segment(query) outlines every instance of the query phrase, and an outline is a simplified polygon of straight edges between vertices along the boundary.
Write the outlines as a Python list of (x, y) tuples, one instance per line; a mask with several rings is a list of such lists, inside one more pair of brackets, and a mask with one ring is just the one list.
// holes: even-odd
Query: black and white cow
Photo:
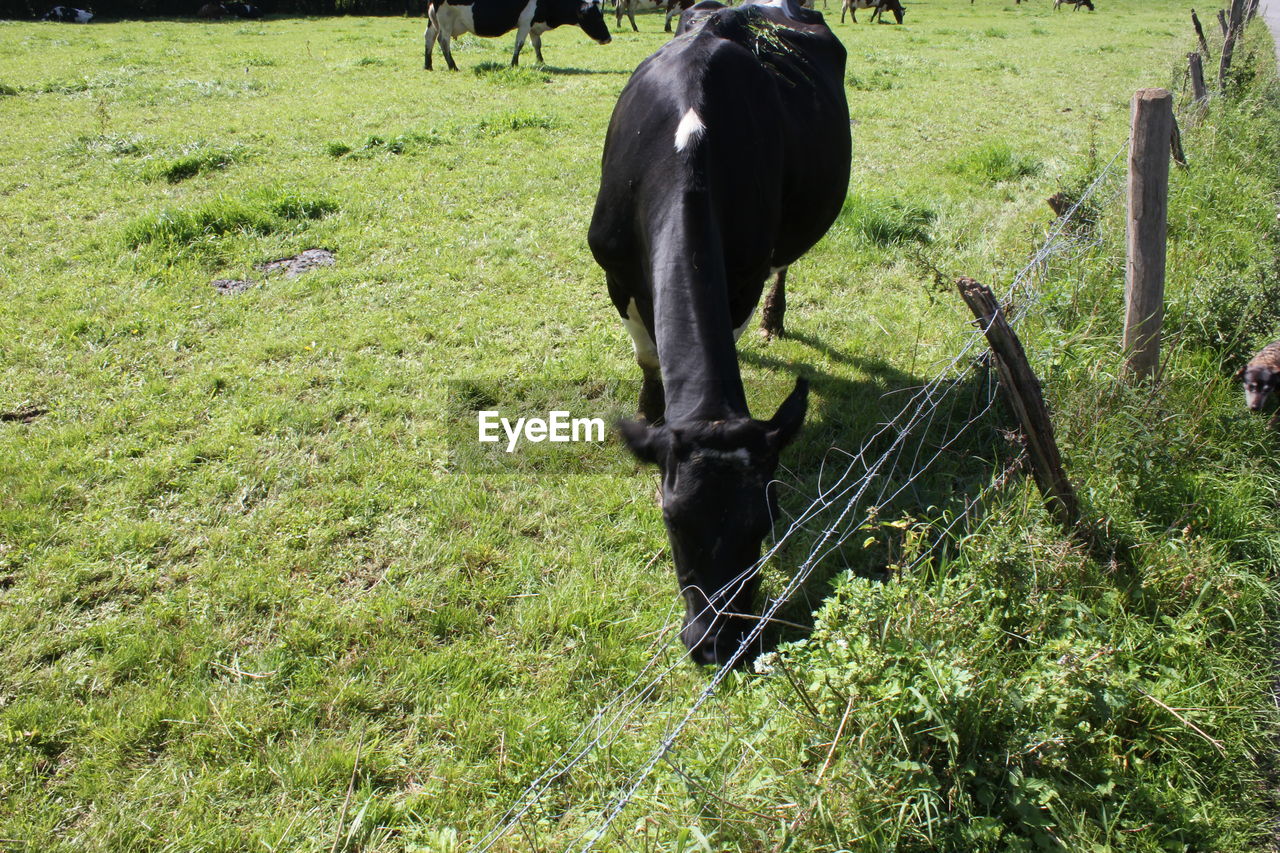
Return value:
[(497, 37), (516, 29), (517, 34), (511, 65), (516, 67), (526, 37), (531, 37), (538, 62), (543, 62), (540, 37), (543, 32), (564, 25), (579, 25), (587, 35), (601, 44), (610, 43), (611, 37), (601, 11), (601, 0), (428, 0), (427, 12), (429, 22), (425, 34), (424, 68), (431, 71), (433, 47), (437, 37), (449, 70), (457, 70), (450, 48), (450, 39), (468, 32), (485, 37)]
[[(795, 261), (825, 233), (841, 209), (849, 179), (851, 144), (844, 80), (846, 50), (817, 13), (788, 0), (748, 0), (737, 8), (704, 1), (685, 13), (680, 34), (640, 65), (619, 97), (604, 144), (601, 184), (589, 233), (589, 246), (606, 275), (608, 293), (632, 337), (644, 380), (639, 403), (642, 419), (619, 424), (624, 441), (640, 460), (657, 464), (662, 474), (661, 503), (686, 611), (681, 637), (695, 661), (712, 664), (743, 661), (742, 638), (755, 622), (750, 612), (758, 581), (755, 564), (777, 514), (771, 483), (783, 448), (799, 433), (807, 407), (807, 382), (801, 378), (771, 420), (752, 419), (737, 362), (736, 339), (748, 326), (770, 275)], [(765, 329), (781, 331), (781, 304), (776, 298), (766, 305)]]
[(1060, 6), (1065, 4), (1074, 6), (1073, 11), (1078, 11), (1081, 6), (1087, 7), (1090, 11), (1096, 11), (1092, 0), (1055, 0), (1053, 9), (1057, 11)]
[(94, 18), (94, 14), (90, 11), (73, 7), (55, 6), (46, 13), (40, 20), (47, 21), (70, 23), (89, 23)]
[(856, 18), (856, 10), (861, 9), (873, 9), (870, 20), (874, 22), (878, 19), (883, 20), (882, 15), (886, 8), (892, 12), (898, 24), (902, 24), (905, 14), (905, 9), (901, 4), (900, 0), (843, 0), (841, 12), (841, 23), (843, 23), (846, 11), (850, 13), (853, 23), (857, 23)]
[(243, 3), (230, 3), (228, 4), (223, 4), (228, 13), (242, 19), (260, 19), (263, 15), (262, 9), (254, 5)]
[(615, 27), (621, 30), (623, 14), (627, 16), (634, 32), (639, 32), (634, 15), (637, 8), (644, 9), (644, 8), (661, 9), (666, 5), (666, 0), (617, 0), (615, 10), (616, 22)]

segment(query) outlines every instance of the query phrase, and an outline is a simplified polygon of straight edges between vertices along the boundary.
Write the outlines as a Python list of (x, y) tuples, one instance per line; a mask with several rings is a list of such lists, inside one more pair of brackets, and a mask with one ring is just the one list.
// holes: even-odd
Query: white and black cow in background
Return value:
[(621, 30), (623, 14), (627, 16), (634, 31), (638, 32), (638, 27), (635, 20), (634, 14), (637, 8), (645, 8), (662, 9), (666, 4), (666, 0), (617, 0), (615, 7), (615, 27)]
[(860, 9), (873, 9), (870, 19), (873, 23), (878, 19), (882, 20), (883, 11), (887, 8), (892, 12), (898, 24), (902, 24), (905, 14), (905, 9), (901, 4), (900, 0), (843, 0), (841, 12), (841, 23), (844, 23), (845, 13), (849, 12), (852, 17), (852, 22), (856, 23), (856, 11)]
[[(770, 275), (795, 261), (823, 236), (842, 208), (849, 180), (851, 144), (844, 80), (846, 50), (818, 14), (791, 0), (748, 0), (736, 8), (703, 1), (685, 13), (680, 34), (639, 66), (618, 100), (605, 141), (601, 184), (589, 232), (589, 247), (605, 272), (609, 295), (632, 337), (644, 380), (639, 403), (643, 420), (619, 424), (623, 439), (638, 458), (661, 468), (661, 503), (686, 612), (681, 637), (697, 663), (745, 662), (742, 638), (757, 623), (752, 614), (761, 545), (778, 514), (771, 483), (783, 448), (799, 433), (807, 407), (807, 382), (802, 378), (771, 420), (752, 419), (737, 360), (736, 339), (748, 326)], [(781, 299), (768, 301), (763, 322), (767, 332), (782, 331)]]
[(448, 69), (457, 70), (450, 48), (450, 40), (467, 32), (486, 37), (497, 37), (516, 29), (517, 34), (511, 65), (516, 67), (526, 37), (531, 37), (538, 62), (543, 62), (540, 39), (542, 32), (564, 25), (579, 25), (587, 35), (601, 44), (610, 43), (611, 37), (603, 17), (600, 0), (428, 0), (427, 13), (429, 22), (425, 34), (424, 68), (431, 71), (433, 46), (438, 36)]
[(46, 13), (40, 20), (47, 21), (70, 23), (88, 23), (93, 20), (94, 14), (90, 11), (73, 7), (55, 6)]
[(1060, 6), (1066, 4), (1074, 6), (1073, 11), (1078, 11), (1081, 6), (1085, 6), (1090, 11), (1096, 11), (1092, 0), (1055, 0), (1053, 8), (1056, 12)]

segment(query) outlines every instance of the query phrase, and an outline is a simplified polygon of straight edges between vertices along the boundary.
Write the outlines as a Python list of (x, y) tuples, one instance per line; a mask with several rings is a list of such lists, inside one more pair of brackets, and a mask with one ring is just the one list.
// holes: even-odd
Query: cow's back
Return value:
[(734, 323), (743, 322), (758, 301), (769, 268), (789, 265), (821, 238), (839, 212), (847, 189), (850, 152), (848, 113), (843, 84), (845, 49), (824, 24), (799, 25), (769, 7), (744, 6), (713, 11), (638, 67), (618, 101), (606, 140), (600, 192), (590, 234), (591, 247), (599, 263), (610, 273), (612, 295), (621, 312), (633, 294), (646, 294), (652, 242), (660, 237), (650, 233), (657, 209), (703, 195), (712, 206), (723, 241)]

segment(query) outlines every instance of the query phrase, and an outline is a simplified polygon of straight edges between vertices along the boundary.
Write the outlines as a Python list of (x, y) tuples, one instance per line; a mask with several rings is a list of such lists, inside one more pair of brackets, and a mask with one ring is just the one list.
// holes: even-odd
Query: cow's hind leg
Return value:
[(450, 70), (455, 71), (459, 70), (452, 56), (451, 49), (451, 39), (442, 31), (439, 36), (440, 46), (442, 54), (446, 61), (447, 66)]
[(536, 59), (539, 64), (545, 64), (541, 49), (540, 35), (536, 32), (531, 32), (530, 39), (534, 48)]
[(785, 283), (788, 267), (783, 267), (777, 270), (775, 282), (765, 298), (762, 310), (761, 329), (765, 339), (771, 339), (784, 336), (784, 317), (786, 308)]
[(672, 28), (671, 24), (672, 18), (678, 10), (678, 7), (675, 2), (669, 2), (667, 8), (664, 29), (665, 32), (672, 32)]
[(429, 23), (424, 35), (425, 48), (424, 53), (424, 70), (432, 70), (432, 57), (433, 49), (438, 33), (438, 29), (434, 23)]

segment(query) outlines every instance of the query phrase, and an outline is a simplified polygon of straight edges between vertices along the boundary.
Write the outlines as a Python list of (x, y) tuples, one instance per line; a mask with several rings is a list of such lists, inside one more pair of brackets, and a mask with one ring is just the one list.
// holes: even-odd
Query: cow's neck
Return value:
[(712, 222), (685, 220), (684, 227), (667, 230), (667, 238), (656, 241), (658, 248), (653, 257), (654, 319), (656, 344), (665, 394), (667, 423), (674, 425), (697, 420), (726, 420), (749, 415), (738, 363), (719, 233)]

